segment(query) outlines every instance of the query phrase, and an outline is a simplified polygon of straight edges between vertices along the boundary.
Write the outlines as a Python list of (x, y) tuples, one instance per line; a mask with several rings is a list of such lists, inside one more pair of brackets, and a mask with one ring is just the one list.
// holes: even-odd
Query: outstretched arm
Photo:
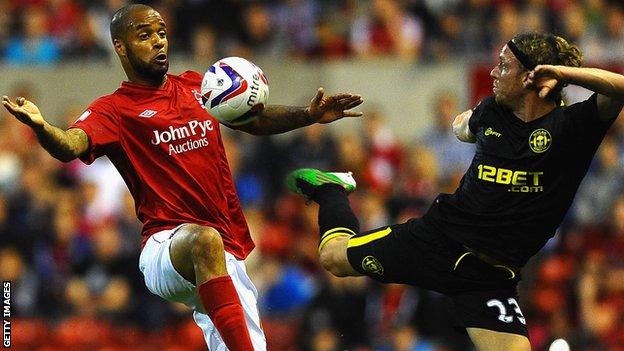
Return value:
[(22, 97), (17, 97), (14, 102), (6, 96), (3, 96), (2, 103), (8, 111), (23, 123), (29, 126), (34, 132), (39, 142), (46, 151), (52, 156), (61, 161), (66, 162), (73, 160), (88, 150), (89, 142), (86, 133), (80, 129), (75, 128), (65, 131), (50, 124), (44, 119), (36, 105)]
[(274, 105), (268, 106), (259, 112), (259, 117), (252, 122), (235, 128), (255, 135), (260, 135), (279, 134), (316, 123), (329, 123), (344, 117), (358, 117), (362, 116), (362, 112), (347, 111), (361, 104), (363, 101), (361, 96), (348, 93), (342, 93), (325, 97), (323, 88), (319, 88), (316, 94), (307, 107), (302, 107), (282, 106)]
[(528, 76), (525, 82), (525, 87), (535, 86), (539, 91), (539, 96), (543, 98), (547, 96), (550, 91), (560, 84), (572, 84), (577, 85), (598, 93), (597, 101), (600, 120), (608, 120), (617, 117), (624, 105), (624, 76), (616, 73), (596, 68), (574, 67), (546, 65), (538, 65)]

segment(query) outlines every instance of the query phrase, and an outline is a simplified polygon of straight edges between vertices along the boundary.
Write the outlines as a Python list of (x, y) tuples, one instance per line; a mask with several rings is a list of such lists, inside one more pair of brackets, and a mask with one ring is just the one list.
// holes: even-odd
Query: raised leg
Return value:
[(190, 224), (180, 228), (174, 235), (170, 248), (170, 255), (174, 268), (186, 279), (196, 284), (199, 297), (206, 312), (219, 332), (227, 348), (231, 351), (250, 351), (254, 349), (246, 322), (243, 308), (235, 287), (227, 271), (224, 247), (220, 233), (213, 228), (199, 225)]

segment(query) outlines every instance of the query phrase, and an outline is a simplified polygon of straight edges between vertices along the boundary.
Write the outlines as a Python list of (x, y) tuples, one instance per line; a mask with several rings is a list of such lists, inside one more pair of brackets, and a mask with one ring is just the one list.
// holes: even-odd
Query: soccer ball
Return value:
[(237, 57), (226, 57), (213, 64), (204, 75), (201, 88), (202, 102), (205, 109), (221, 123), (232, 126), (237, 126), (249, 123), (257, 117), (254, 113), (249, 113), (253, 106), (261, 103), (265, 105), (269, 95), (268, 80), (261, 69), (253, 63), (243, 58)]

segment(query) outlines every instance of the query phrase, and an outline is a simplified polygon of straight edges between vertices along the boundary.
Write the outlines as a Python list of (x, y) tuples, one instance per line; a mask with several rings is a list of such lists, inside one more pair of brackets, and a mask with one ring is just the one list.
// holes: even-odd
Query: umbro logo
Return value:
[(157, 112), (157, 111), (147, 109), (140, 114), (139, 113), (139, 117), (148, 118), (150, 118), (154, 116)]

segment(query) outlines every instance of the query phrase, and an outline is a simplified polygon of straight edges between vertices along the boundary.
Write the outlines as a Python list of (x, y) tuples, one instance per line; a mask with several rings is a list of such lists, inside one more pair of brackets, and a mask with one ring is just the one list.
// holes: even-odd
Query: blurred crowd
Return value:
[[(624, 57), (624, 5), (620, 0), (266, 0), (142, 0), (158, 9), (167, 22), (172, 53), (188, 56), (201, 63), (211, 63), (221, 57), (234, 55), (243, 57), (270, 56), (329, 60), (386, 56), (399, 57), (408, 61), (434, 62), (460, 58), (488, 59), (518, 31), (549, 31), (563, 36), (582, 47), (589, 61), (617, 61)], [(110, 62), (113, 58), (108, 27), (111, 14), (128, 1), (121, 0), (0, 0), (0, 49), (2, 62), (13, 65), (52, 65), (69, 60), (101, 60)]]
[[(284, 174), (297, 167), (310, 167), (353, 172), (359, 186), (350, 198), (365, 230), (421, 215), (438, 192), (453, 192), (471, 160), (474, 146), (458, 142), (450, 131), (451, 119), (463, 109), (453, 91), (441, 91), (430, 104), (433, 127), (409, 140), (399, 140), (385, 122), (392, 117), (377, 108), (366, 111), (359, 130), (340, 133), (318, 124), (290, 134), (288, 138), (254, 137), (232, 132), (223, 134), (231, 166), (257, 248), (247, 260), (248, 270), (259, 290), (261, 316), (271, 350), (340, 350), (411, 351), (471, 350), (466, 335), (455, 330), (452, 306), (444, 296), (412, 287), (380, 284), (364, 278), (336, 279), (318, 267), (316, 208), (285, 192)], [(61, 164), (36, 145), (32, 132), (1, 110), (0, 123), (0, 275), (3, 281), (12, 281), (13, 341), (16, 350), (205, 350), (205, 343), (187, 308), (161, 300), (146, 290), (138, 266), (140, 224), (135, 217), (133, 201), (113, 166), (104, 158), (87, 167), (79, 161)], [(326, 60), (390, 56), (426, 63), (465, 57), (489, 61), (502, 43), (521, 30), (549, 30), (563, 35), (582, 47), (589, 62), (609, 63), (624, 58), (624, 6), (621, 1), (595, 0), (361, 0), (284, 0), (280, 1), (164, 0), (143, 2), (154, 5), (167, 20), (172, 53), (208, 63), (225, 55), (252, 57), (257, 55)], [(554, 338), (566, 338), (574, 350), (624, 350), (624, 116), (620, 117), (605, 139), (571, 209), (557, 235), (526, 268), (521, 286), (521, 302), (535, 350), (546, 350)], [(0, 61), (10, 65), (54, 65), (67, 60), (113, 62), (108, 27), (111, 12), (127, 3), (122, 0), (0, 0)], [(69, 106), (56, 120), (71, 124), (85, 106)], [(16, 86), (9, 95), (37, 99), (36, 93), (27, 83)]]
[[(317, 262), (317, 208), (286, 192), (283, 182), (286, 172), (302, 166), (353, 172), (359, 187), (350, 197), (363, 231), (421, 215), (438, 192), (453, 192), (471, 160), (474, 145), (457, 142), (450, 129), (452, 118), (463, 109), (452, 91), (440, 91), (430, 105), (435, 124), (419, 138), (400, 141), (386, 125), (387, 117), (382, 110), (366, 110), (359, 130), (337, 133), (320, 124), (291, 133), (290, 138), (256, 137), (223, 129), (228, 158), (257, 248), (246, 261), (250, 275), (258, 288), (261, 315), (270, 350), (452, 351), (472, 349), (465, 334), (454, 329), (453, 309), (448, 298), (410, 286), (378, 284), (366, 278), (335, 278), (324, 272)], [(140, 223), (135, 218), (133, 201), (113, 166), (104, 158), (87, 167), (77, 160), (63, 165), (49, 156), (37, 144), (31, 131), (2, 111), (0, 123), (0, 275), (3, 281), (12, 281), (13, 342), (16, 350), (205, 350), (202, 336), (186, 307), (166, 302), (148, 292), (138, 269)], [(520, 302), (527, 320), (535, 350), (546, 350), (555, 338), (566, 338), (574, 350), (624, 350), (624, 180), (624, 116), (620, 117), (606, 138), (559, 233), (525, 269)], [(83, 108), (71, 105), (59, 119), (69, 125)], [(11, 95), (37, 99), (28, 84), (16, 86)]]

